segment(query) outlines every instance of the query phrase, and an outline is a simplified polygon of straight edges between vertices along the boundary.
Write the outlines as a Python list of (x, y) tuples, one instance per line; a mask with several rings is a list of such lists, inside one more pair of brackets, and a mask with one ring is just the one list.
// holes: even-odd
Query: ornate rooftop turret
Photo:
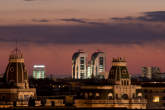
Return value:
[(9, 62), (7, 67), (6, 70), (4, 77), (7, 83), (10, 84), (12, 83), (15, 87), (16, 86), (20, 88), (28, 88), (28, 75), (25, 67), (23, 55), (20, 49), (16, 48), (17, 49), (14, 49), (11, 53), (9, 57)]
[(20, 49), (16, 48), (17, 49), (14, 49), (11, 53), (9, 57), (9, 62), (13, 62), (17, 60), (17, 62), (24, 62), (23, 55), (23, 54)]
[(109, 79), (111, 82), (115, 84), (128, 85), (130, 84), (130, 76), (128, 72), (127, 65), (125, 58), (113, 58), (112, 62), (112, 66), (109, 73)]

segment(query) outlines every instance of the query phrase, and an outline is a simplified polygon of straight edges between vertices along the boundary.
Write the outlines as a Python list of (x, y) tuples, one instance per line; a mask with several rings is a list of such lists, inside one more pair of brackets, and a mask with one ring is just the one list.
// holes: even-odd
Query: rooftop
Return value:
[(21, 50), (17, 48), (15, 48), (11, 53), (9, 57), (9, 59), (19, 59), (23, 58), (23, 54)]

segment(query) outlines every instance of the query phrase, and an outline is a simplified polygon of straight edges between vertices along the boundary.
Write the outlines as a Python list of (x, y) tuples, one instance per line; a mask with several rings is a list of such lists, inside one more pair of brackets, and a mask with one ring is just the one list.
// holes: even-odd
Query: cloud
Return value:
[(115, 24), (99, 25), (36, 25), (8, 26), (0, 26), (0, 42), (12, 42), (18, 40), (22, 42), (31, 43), (29, 42), (35, 43), (40, 45), (47, 44), (98, 44), (96, 43), (105, 44), (118, 44), (116, 45), (123, 44), (138, 44), (151, 43), (159, 41), (165, 41), (165, 26), (163, 25), (154, 25), (138, 23), (113, 23)]
[(56, 21), (57, 22), (62, 21), (66, 23), (74, 23), (83, 24), (96, 25), (105, 25), (105, 23), (99, 22), (91, 19), (87, 19), (73, 18), (65, 18), (61, 19), (32, 19), (32, 22), (43, 23), (45, 23), (52, 22), (52, 23)]
[(66, 18), (62, 19), (59, 20), (63, 21), (70, 22), (82, 23), (86, 23), (88, 22), (83, 19), (71, 18), (68, 19)]
[(135, 20), (142, 21), (157, 22), (165, 22), (165, 11), (154, 11), (152, 12), (144, 12), (143, 15), (138, 17), (134, 17), (130, 16), (121, 18), (117, 17), (113, 17), (112, 20), (119, 21), (130, 21)]
[(123, 21), (128, 20), (129, 21), (130, 20), (134, 20), (136, 19), (130, 16), (122, 18), (116, 17), (110, 18), (113, 20), (119, 21)]
[(160, 22), (165, 22), (165, 11), (155, 11), (151, 12), (147, 12), (143, 13), (146, 15), (138, 17), (137, 19), (140, 20), (147, 21)]
[(37, 22), (44, 23), (51, 21), (47, 19), (32, 19), (33, 22)]
[(74, 18), (67, 18), (63, 19), (59, 19), (62, 21), (68, 22), (72, 22), (84, 24), (97, 25), (106, 25), (104, 23), (93, 20), (88, 19)]

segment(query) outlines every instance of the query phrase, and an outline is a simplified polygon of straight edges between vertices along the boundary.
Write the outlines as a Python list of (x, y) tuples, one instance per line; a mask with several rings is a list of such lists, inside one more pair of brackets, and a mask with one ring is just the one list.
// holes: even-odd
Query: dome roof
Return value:
[(127, 67), (127, 63), (125, 59), (126, 58), (122, 58), (118, 57), (120, 58), (113, 58), (112, 65), (112, 66), (109, 72), (109, 79), (114, 83), (116, 84), (119, 83), (117, 84), (121, 83), (121, 80), (129, 80), (130, 78), (130, 77)]

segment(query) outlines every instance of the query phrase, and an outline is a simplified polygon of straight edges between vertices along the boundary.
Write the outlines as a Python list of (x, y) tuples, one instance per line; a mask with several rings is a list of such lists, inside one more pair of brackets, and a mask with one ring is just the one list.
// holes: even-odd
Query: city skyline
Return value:
[(128, 69), (130, 73), (141, 73), (141, 66), (159, 66), (163, 73), (165, 70), (164, 64), (165, 60), (164, 58), (165, 24), (165, 10), (164, 5), (165, 1), (161, 0), (151, 0), (149, 1), (145, 0), (141, 1), (137, 0), (131, 1), (133, 0), (101, 0), (90, 0), (86, 1), (82, 0), (33, 0), (6, 0), (4, 1), (0, 1), (1, 12), (0, 21), (0, 48), (1, 52), (0, 57), (1, 61), (0, 66), (0, 72), (4, 74), (7, 63), (8, 56), (15, 46), (15, 41), (18, 40), (19, 46), (24, 54), (26, 66), (27, 64), (27, 69), (30, 74), (32, 73), (32, 66), (35, 64), (43, 64), (47, 66), (47, 73), (56, 73), (59, 77), (61, 73), (71, 75), (72, 60), (71, 58), (74, 52), (80, 49), (87, 51), (90, 59), (92, 53), (98, 49), (106, 53), (106, 71), (109, 72), (111, 63), (113, 57), (126, 57), (128, 62)]
[[(22, 49), (25, 60), (25, 64), (27, 65), (27, 69), (29, 74), (32, 75), (33, 65), (38, 64), (44, 64), (41, 62), (46, 61), (47, 61), (47, 59), (43, 57), (39, 57), (37, 56), (38, 52), (37, 50), (35, 53), (29, 53), (30, 50), (25, 50), (28, 49), (24, 47), (23, 49)], [(60, 77), (65, 77), (66, 74), (66, 77), (70, 76), (70, 78), (72, 73), (67, 70), (70, 70), (71, 72), (71, 66), (65, 67), (66, 68), (67, 68), (66, 72), (60, 72), (62, 73), (55, 72), (51, 73), (49, 69), (56, 70), (62, 70), (60, 69), (64, 67), (59, 68), (55, 67), (51, 68), (47, 66), (48, 64), (49, 66), (49, 62), (48, 62), (46, 69), (47, 73), (45, 74), (49, 75), (54, 73), (55, 76)], [(111, 66), (112, 66), (110, 62), (111, 62), (113, 58), (115, 58), (120, 57), (121, 53), (119, 52), (115, 49), (114, 51), (113, 49), (113, 53), (110, 53), (115, 56), (110, 56), (110, 54), (108, 56), (105, 52), (106, 60), (106, 72), (110, 73), (109, 72)], [(139, 76), (141, 73), (141, 69), (142, 65), (145, 66), (158, 66), (156, 65), (152, 65), (152, 61), (154, 60), (151, 60), (151, 62), (148, 62), (144, 64), (143, 63), (137, 67), (137, 71), (139, 71)], [(87, 59), (90, 60), (91, 56), (93, 53), (98, 51), (99, 50), (95, 50), (91, 48), (91, 50), (89, 51), (85, 51), (88, 55)], [(0, 65), (5, 67), (0, 69), (3, 71), (6, 71), (4, 70), (6, 66), (5, 63), (7, 63), (7, 61), (8, 60), (4, 59), (0, 61), (4, 61), (5, 62)], [(53, 62), (57, 59), (59, 63), (57, 64), (64, 64), (60, 62), (61, 59), (58, 59), (60, 57), (56, 57), (56, 59), (54, 59), (53, 57), (48, 59), (51, 60)], [(75, 51), (74, 52), (69, 54), (70, 58), (69, 60), (70, 60), (68, 65), (71, 64), (72, 64), (71, 58), (73, 54), (75, 52), (80, 50), (77, 50)], [(128, 67), (129, 71), (134, 71), (134, 68), (130, 68), (132, 64), (128, 62)], [(29, 55), (31, 56), (36, 55), (34, 58), (36, 58), (36, 62), (31, 61), (34, 60), (30, 58)], [(124, 53), (122, 57), (127, 59), (127, 61), (131, 61), (129, 59), (129, 57), (124, 57)], [(164, 72), (162, 67), (160, 66), (161, 73), (162, 72)], [(136, 60), (133, 60), (133, 63), (138, 63), (134, 61)], [(11, 52), (12, 51), (8, 51), (9, 55)], [(135, 73), (129, 72), (132, 74), (137, 74)], [(62, 59), (66, 59), (68, 58), (66, 58), (63, 56), (61, 56), (65, 58)], [(4, 56), (7, 58), (8, 58), (8, 56)], [(44, 58), (43, 60), (39, 60), (43, 58)], [(130, 57), (131, 59), (131, 55), (129, 55)], [(59, 54), (56, 55), (60, 56)], [(8, 50), (7, 48), (6, 52)], [(1, 75), (3, 73), (2, 71)], [(51, 53), (52, 54), (55, 52)], [(6, 54), (1, 54), (4, 55)], [(69, 49), (68, 51), (70, 51)], [(136, 51), (135, 49), (134, 51)], [(49, 52), (48, 54), (50, 54)], [(118, 57), (117, 55), (118, 53)], [(140, 53), (139, 55), (141, 55)], [(134, 58), (133, 56), (132, 58)], [(152, 58), (151, 56), (150, 58)], [(127, 53), (126, 54), (127, 56)], [(28, 65), (29, 64), (31, 65)]]

